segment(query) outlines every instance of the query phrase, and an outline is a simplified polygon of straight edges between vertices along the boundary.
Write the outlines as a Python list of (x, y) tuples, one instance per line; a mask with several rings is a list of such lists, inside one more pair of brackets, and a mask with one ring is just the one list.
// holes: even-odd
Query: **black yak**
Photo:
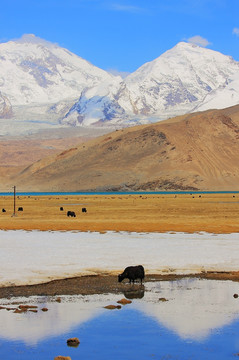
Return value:
[(126, 267), (123, 273), (119, 275), (118, 276), (118, 282), (122, 282), (122, 281), (127, 278), (128, 280), (129, 278), (130, 284), (132, 280), (133, 281), (133, 285), (136, 279), (140, 279), (142, 285), (142, 280), (143, 280), (145, 276), (144, 267), (141, 265), (137, 265), (139, 266), (132, 266)]
[(73, 217), (76, 217), (76, 215), (74, 211), (68, 211), (67, 214), (68, 218), (69, 216)]

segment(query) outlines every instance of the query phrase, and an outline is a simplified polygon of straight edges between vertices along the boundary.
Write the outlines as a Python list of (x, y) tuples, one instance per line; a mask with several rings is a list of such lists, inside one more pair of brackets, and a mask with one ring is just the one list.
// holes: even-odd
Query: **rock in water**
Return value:
[(110, 310), (117, 309), (121, 309), (121, 306), (119, 305), (108, 305), (103, 308), (105, 308)]
[(68, 346), (77, 347), (80, 343), (79, 339), (76, 337), (72, 338), (71, 338), (67, 340), (67, 344)]

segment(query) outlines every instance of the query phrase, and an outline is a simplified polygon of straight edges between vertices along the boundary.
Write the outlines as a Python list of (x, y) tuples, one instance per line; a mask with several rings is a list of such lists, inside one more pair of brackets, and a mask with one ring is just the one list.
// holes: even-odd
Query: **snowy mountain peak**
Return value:
[[(89, 124), (107, 121), (113, 123), (123, 122), (124, 123), (132, 123), (132, 119), (138, 122), (148, 122), (163, 119), (192, 111), (202, 104), (209, 94), (214, 93), (216, 89), (225, 87), (231, 77), (235, 74), (239, 72), (239, 64), (230, 57), (209, 49), (204, 48), (194, 44), (181, 42), (151, 62), (146, 63), (119, 83), (118, 88), (110, 89), (106, 95), (102, 96), (97, 88), (93, 97), (91, 96), (92, 90), (84, 92), (86, 100), (81, 98), (77, 104), (73, 109), (65, 118), (63, 122), (66, 123), (74, 118), (74, 124)], [(234, 105), (233, 102), (228, 105)]]
[(36, 36), (33, 34), (24, 34), (21, 38), (11, 41), (18, 44), (26, 44), (24, 43), (31, 44), (38, 44), (51, 47), (57, 46), (56, 45), (48, 41)]
[(1, 93), (6, 96), (12, 105), (23, 105), (35, 103), (54, 103), (66, 99), (75, 99), (79, 97), (82, 91), (87, 88), (96, 86), (103, 81), (110, 80), (113, 76), (89, 63), (85, 60), (67, 50), (33, 35), (29, 34), (15, 41), (0, 44), (0, 89)]
[(229, 77), (239, 71), (239, 64), (230, 57), (224, 55), (212, 50), (207, 49), (188, 43), (181, 42), (154, 60), (145, 64), (125, 79), (126, 86), (129, 94), (133, 113), (148, 116), (153, 115), (155, 116), (168, 117), (193, 110), (210, 92), (227, 83)]
[[(184, 41), (182, 41), (178, 43), (170, 50), (177, 49), (181, 50), (185, 49), (183, 50), (196, 49), (204, 49), (209, 50), (207, 49), (206, 48), (196, 44)], [(168, 51), (170, 51), (169, 49)]]

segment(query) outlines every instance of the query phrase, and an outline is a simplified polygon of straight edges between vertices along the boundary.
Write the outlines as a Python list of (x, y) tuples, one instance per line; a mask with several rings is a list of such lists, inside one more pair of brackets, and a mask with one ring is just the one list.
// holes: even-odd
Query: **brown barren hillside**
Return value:
[(22, 189), (36, 191), (72, 191), (115, 190), (119, 191), (134, 190), (239, 190), (239, 105), (225, 110), (214, 110), (182, 116), (162, 122), (119, 130), (90, 141), (41, 160), (28, 167), (10, 180)]
[[(31, 164), (41, 159), (63, 151), (68, 147), (73, 147), (91, 139), (109, 132), (109, 129), (65, 128), (66, 129), (60, 128), (56, 129), (49, 129), (26, 135), (12, 136), (0, 136), (0, 191), (4, 190), (9, 191), (13, 184), (11, 179), (17, 174)], [(4, 184), (10, 184), (7, 186)]]

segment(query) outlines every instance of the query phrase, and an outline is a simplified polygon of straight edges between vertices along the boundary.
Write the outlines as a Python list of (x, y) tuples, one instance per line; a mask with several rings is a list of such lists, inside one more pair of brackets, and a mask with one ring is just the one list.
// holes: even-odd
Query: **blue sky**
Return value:
[(58, 44), (77, 54), (97, 66), (106, 70), (113, 70), (125, 72), (132, 72), (145, 63), (154, 59), (181, 41), (193, 41), (198, 42), (203, 46), (219, 51), (227, 55), (231, 55), (235, 60), (239, 60), (239, 0), (10, 0), (1, 2), (0, 21), (0, 42), (4, 42), (21, 37), (24, 34), (34, 34), (44, 39)]

